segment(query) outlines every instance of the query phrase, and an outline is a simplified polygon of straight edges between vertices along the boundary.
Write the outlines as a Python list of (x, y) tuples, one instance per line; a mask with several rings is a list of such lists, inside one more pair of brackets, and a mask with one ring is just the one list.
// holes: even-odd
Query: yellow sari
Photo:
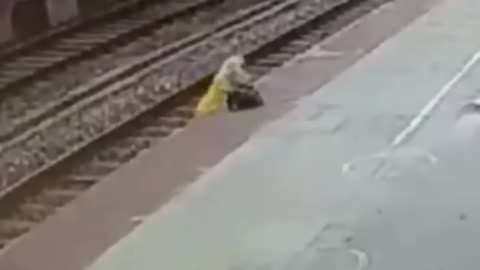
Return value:
[(225, 86), (224, 79), (215, 78), (213, 82), (208, 89), (206, 93), (200, 100), (196, 107), (195, 114), (196, 117), (202, 116), (211, 115), (218, 111), (221, 107), (224, 102), (225, 98)]

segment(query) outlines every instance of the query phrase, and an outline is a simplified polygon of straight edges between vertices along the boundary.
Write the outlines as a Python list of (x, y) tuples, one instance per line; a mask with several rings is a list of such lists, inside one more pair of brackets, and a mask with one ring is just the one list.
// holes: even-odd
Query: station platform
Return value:
[(480, 72), (479, 59), (480, 2), (473, 0), (447, 0), (428, 12), (328, 84), (296, 103), (294, 109), (276, 121), (262, 128), (250, 139), (212, 168), (206, 170), (203, 175), (97, 260), (88, 270), (140, 270), (167, 269), (171, 270), (216, 269), (422, 269), (475, 269), (478, 265), (477, 239), (480, 232), (480, 218), (478, 192), (479, 184), (472, 173), (480, 154), (471, 151), (468, 159), (455, 156), (444, 147), (459, 131), (459, 108), (479, 93)]
[[(463, 36), (474, 32), (473, 26), (447, 11), (436, 11), (412, 25), (373, 54), (364, 58), (385, 41), (438, 4), (441, 0), (406, 1), (394, 0), (327, 39), (310, 51), (264, 77), (258, 85), (268, 105), (258, 110), (234, 114), (224, 113), (194, 123), (153, 147), (107, 177), (0, 253), (0, 270), (84, 270), (90, 265), (90, 269), (146, 269), (216, 269), (232, 267), (253, 269), (264, 262), (277, 263), (276, 257), (290, 258), (291, 250), (300, 247), (310, 234), (321, 229), (342, 204), (347, 207), (344, 188), (335, 184), (339, 160), (362, 157), (355, 165), (368, 165), (370, 150), (383, 145), (408, 120), (403, 118), (390, 121), (393, 113), (411, 115), (433, 93), (443, 77), (448, 77), (469, 49), (453, 44), (462, 41)], [(414, 83), (421, 83), (415, 72), (440, 64), (440, 70), (422, 73), (437, 78), (423, 89)], [(350, 243), (367, 252), (370, 264), (378, 256), (355, 235)], [(409, 107), (391, 106), (392, 97), (405, 104), (409, 102), (407, 93), (420, 92)], [(443, 35), (453, 36), (449, 43), (433, 44)], [(140, 226), (136, 217), (155, 213)], [(466, 28), (460, 36), (450, 33), (457, 27)], [(450, 61), (444, 56), (435, 59), (442, 51), (452, 54)], [(420, 67), (414, 58), (429, 50), (422, 59)], [(419, 51), (406, 57), (407, 45), (410, 50), (419, 47)], [(256, 132), (260, 128), (285, 114), (284, 118)], [(429, 120), (428, 124), (446, 125), (440, 116), (438, 122)], [(462, 0), (452, 12), (463, 12)], [(348, 174), (350, 178), (360, 173), (358, 169)], [(415, 44), (428, 39), (424, 32), (432, 39), (425, 44)], [(342, 73), (355, 63), (359, 63), (347, 72)], [(222, 158), (238, 148), (221, 163)], [(472, 33), (472, 45), (477, 44)], [(450, 21), (439, 21), (442, 16)], [(466, 50), (459, 54), (454, 50)], [(362, 208), (356, 214), (363, 215)], [(296, 101), (307, 95), (300, 103)], [(321, 87), (334, 79), (328, 86)], [(395, 65), (399, 58), (405, 58)]]

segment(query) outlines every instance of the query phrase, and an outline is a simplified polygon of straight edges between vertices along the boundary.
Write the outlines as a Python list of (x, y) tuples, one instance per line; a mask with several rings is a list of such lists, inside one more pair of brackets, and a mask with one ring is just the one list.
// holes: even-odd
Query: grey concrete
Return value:
[(0, 0), (0, 43), (8, 41), (15, 39), (15, 34), (12, 28), (12, 11), (14, 6), (17, 2), (24, 1), (45, 1), (48, 11), (49, 21), (51, 26), (55, 26), (61, 23), (69, 20), (74, 18), (78, 16), (78, 11), (77, 4), (78, 0)]
[(13, 39), (14, 38), (14, 34), (12, 29), (11, 20), (11, 13), (14, 3), (18, 0), (2, 0), (4, 1), (0, 1), (0, 43), (8, 41)]
[(77, 0), (48, 0), (46, 1), (49, 14), (50, 25), (56, 25), (60, 23), (64, 22), (76, 17), (78, 15), (78, 11)]
[[(478, 119), (454, 118), (457, 106), (475, 92), (478, 72), (474, 64), (451, 89), (450, 94), (422, 125), (411, 141), (402, 142), (394, 152), (390, 152), (392, 142), (445, 85), (455, 77), (465, 64), (480, 48), (480, 18), (475, 15), (480, 6), (477, 0), (450, 0), (403, 31), (332, 82), (300, 102), (292, 112), (262, 130), (151, 217), (140, 227), (114, 246), (89, 269), (93, 270), (152, 269), (351, 269), (475, 269), (478, 265), (477, 250), (480, 218), (478, 210), (478, 175), (476, 167), (478, 133), (467, 133), (478, 129)], [(374, 153), (384, 153), (386, 158), (372, 158)], [(347, 171), (344, 165), (356, 160)]]

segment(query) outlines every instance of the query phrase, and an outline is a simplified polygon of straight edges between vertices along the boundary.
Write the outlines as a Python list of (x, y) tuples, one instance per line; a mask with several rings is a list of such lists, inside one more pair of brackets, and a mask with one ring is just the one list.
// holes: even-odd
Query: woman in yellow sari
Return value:
[(243, 56), (231, 56), (223, 63), (220, 69), (214, 78), (212, 83), (205, 94), (200, 100), (196, 107), (195, 114), (197, 116), (204, 116), (213, 114), (219, 110), (225, 101), (226, 93), (232, 91), (236, 82), (248, 82), (252, 77), (243, 70), (244, 60)]

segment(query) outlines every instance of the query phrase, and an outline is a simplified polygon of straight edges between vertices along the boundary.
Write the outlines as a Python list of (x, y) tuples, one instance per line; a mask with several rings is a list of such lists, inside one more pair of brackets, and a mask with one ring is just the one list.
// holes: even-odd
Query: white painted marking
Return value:
[(412, 120), (407, 127), (398, 134), (391, 143), (392, 147), (396, 147), (401, 144), (409, 138), (420, 126), (432, 112), (441, 102), (442, 100), (453, 88), (469, 71), (480, 59), (480, 51), (477, 51), (469, 60), (438, 92), (422, 109)]
[[(431, 115), (434, 110), (442, 101), (459, 81), (474, 67), (480, 59), (480, 50), (473, 55), (451, 79), (445, 84), (442, 87), (429, 101), (401, 132), (396, 135), (390, 146), (391, 149), (381, 153), (367, 156), (362, 158), (358, 158), (347, 162), (342, 165), (342, 174), (344, 175), (348, 173), (352, 170), (353, 164), (359, 161), (382, 157), (386, 157), (385, 153), (391, 153), (396, 148), (403, 143), (413, 134), (414, 134), (427, 118)], [(430, 152), (424, 151), (425, 155), (432, 164), (436, 164), (438, 162), (438, 158)], [(478, 101), (480, 104), (480, 99)]]
[(427, 151), (424, 151), (422, 152), (428, 160), (432, 165), (436, 165), (438, 162), (438, 158), (433, 154)]
[[(348, 252), (354, 256), (355, 256), (357, 261), (357, 265), (356, 270), (362, 270), (367, 268), (369, 264), (368, 256), (367, 253), (359, 249), (353, 248), (352, 249), (348, 249)], [(315, 247), (317, 250), (326, 251), (332, 251), (345, 250), (346, 247), (340, 244), (332, 244), (330, 245), (319, 245)]]
[(386, 158), (391, 154), (388, 152), (381, 152), (379, 153), (372, 154), (370, 155), (364, 156), (354, 159), (351, 160), (347, 162), (342, 165), (342, 174), (344, 174), (344, 175), (349, 173), (353, 170), (354, 164), (355, 164), (361, 161), (366, 161), (376, 159)]
[[(345, 175), (349, 173), (353, 170), (355, 164), (361, 161), (366, 161), (376, 159), (386, 159), (392, 155), (393, 155), (394, 149), (389, 149), (389, 150), (382, 152), (369, 155), (360, 157), (355, 159), (351, 159), (350, 161), (346, 162), (342, 165), (342, 174)], [(435, 155), (428, 151), (421, 149), (423, 150), (419, 150), (419, 152), (431, 165), (435, 165), (438, 163), (438, 159)]]
[(360, 270), (365, 269), (368, 267), (369, 263), (368, 257), (366, 252), (363, 251), (358, 249), (349, 249), (350, 253), (354, 255), (357, 259), (358, 263), (357, 270)]

